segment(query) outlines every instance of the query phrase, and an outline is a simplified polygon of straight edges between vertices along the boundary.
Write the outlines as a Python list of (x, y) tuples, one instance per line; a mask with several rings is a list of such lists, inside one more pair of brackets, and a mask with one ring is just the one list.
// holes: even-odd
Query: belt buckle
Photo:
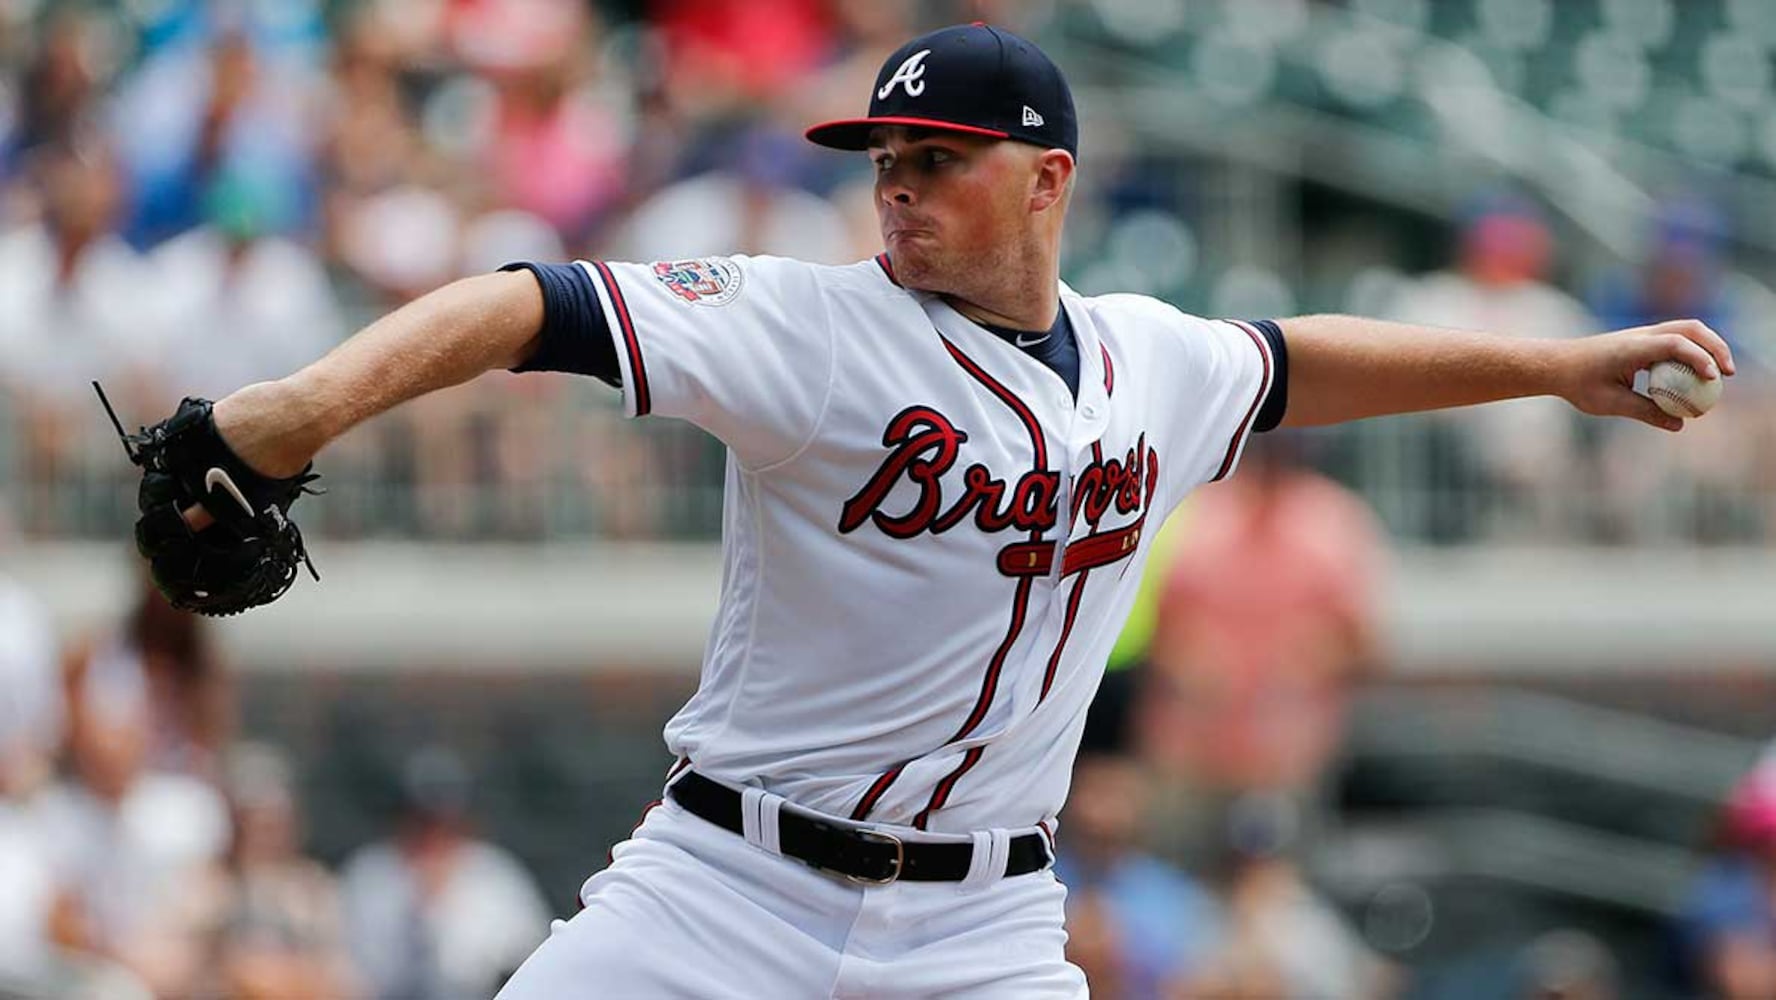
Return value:
[(854, 883), (866, 885), (887, 885), (896, 881), (902, 874), (905, 862), (905, 844), (901, 839), (891, 834), (872, 830), (858, 829), (851, 832), (865, 841), (893, 845), (895, 849), (892, 869), (888, 875), (881, 878), (842, 873), (846, 879)]

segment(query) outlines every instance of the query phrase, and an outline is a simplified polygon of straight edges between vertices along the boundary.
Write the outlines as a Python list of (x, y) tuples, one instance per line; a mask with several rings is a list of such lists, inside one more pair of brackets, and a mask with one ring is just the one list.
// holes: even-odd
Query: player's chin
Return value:
[(897, 236), (887, 241), (888, 257), (894, 269), (896, 279), (905, 287), (925, 291), (942, 291), (931, 284), (944, 272), (930, 246), (921, 245), (916, 239)]

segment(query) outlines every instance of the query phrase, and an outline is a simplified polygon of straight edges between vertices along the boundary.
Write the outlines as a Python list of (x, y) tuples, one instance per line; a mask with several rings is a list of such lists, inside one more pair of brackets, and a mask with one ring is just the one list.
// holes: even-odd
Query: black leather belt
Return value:
[[(960, 881), (968, 875), (974, 845), (966, 843), (907, 842), (887, 833), (843, 827), (783, 808), (779, 812), (779, 844), (782, 853), (815, 867), (866, 884), (887, 884), (896, 881)], [(689, 813), (743, 836), (742, 794), (690, 770), (669, 786), (668, 794)], [(1040, 834), (1027, 834), (1011, 839), (1005, 876), (1017, 876), (1047, 868), (1051, 860), (1045, 840)]]

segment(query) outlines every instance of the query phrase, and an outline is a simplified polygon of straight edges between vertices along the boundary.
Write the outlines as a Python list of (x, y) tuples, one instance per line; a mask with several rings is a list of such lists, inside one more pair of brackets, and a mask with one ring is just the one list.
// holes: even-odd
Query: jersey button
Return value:
[(1088, 419), (1095, 419), (1098, 414), (1097, 406), (1090, 404), (1086, 404), (1081, 410), (1082, 415)]

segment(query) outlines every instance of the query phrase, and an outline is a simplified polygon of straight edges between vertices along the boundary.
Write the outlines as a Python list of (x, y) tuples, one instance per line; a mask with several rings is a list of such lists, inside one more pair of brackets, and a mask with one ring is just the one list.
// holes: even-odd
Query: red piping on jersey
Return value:
[(887, 253), (878, 254), (874, 259), (881, 268), (890, 282), (899, 287), (900, 285), (893, 269), (892, 263)]
[[(1033, 576), (1018, 573), (1019, 578), (1013, 602), (1012, 616), (1006, 633), (990, 661), (975, 705), (962, 725), (944, 745), (948, 746), (964, 738), (978, 726), (993, 702), (1003, 664), (1025, 623)], [(1041, 427), (1029, 407), (1015, 394), (995, 379), (940, 333), (939, 337), (945, 348), (958, 364), (1016, 414), (1030, 435), (1036, 472), (1048, 471), (1046, 440)], [(981, 748), (968, 750), (961, 765), (940, 782), (927, 806), (915, 818), (914, 825), (922, 829), (931, 811), (940, 807), (958, 778), (979, 759)], [(862, 820), (905, 767), (904, 763), (877, 778), (851, 815), (854, 820)], [(1028, 554), (1040, 553), (1042, 529), (1033, 529), (1024, 550)], [(892, 272), (884, 254), (876, 258), (892, 278)], [(1007, 565), (1007, 554), (1002, 550), (999, 561), (1002, 571)], [(1048, 543), (1049, 559), (1052, 563), (1052, 543)]]
[(1051, 688), (1059, 663), (1071, 634), (1089, 573), (1081, 573), (1071, 592), (1066, 610), (1062, 632), (1047, 663), (1038, 703), (1045, 700)]
[[(1004, 661), (1020, 634), (1025, 622), (1033, 576), (1021, 575), (1014, 598), (1012, 618), (1006, 634), (989, 664), (980, 695), (968, 718), (946, 745), (962, 740), (979, 725), (993, 702)], [(945, 348), (963, 369), (996, 396), (1020, 418), (1031, 438), (1036, 472), (1048, 471), (1045, 434), (1031, 410), (1019, 397), (995, 379), (947, 339), (940, 336)], [(925, 808), (914, 817), (913, 826), (924, 829), (931, 813), (944, 805), (958, 780), (978, 762), (985, 749), (977, 746), (969, 749), (958, 766), (939, 782)], [(1042, 530), (1031, 531), (1030, 543), (1040, 543)]]
[(651, 410), (651, 396), (639, 345), (627, 305), (613, 274), (603, 261), (592, 261), (606, 287), (618, 317), (630, 363), (637, 416), (646, 415)]
[[(1042, 685), (1039, 695), (1038, 704), (1045, 700), (1052, 687), (1053, 681), (1076, 619), (1082, 596), (1090, 571), (1085, 569), (1074, 584), (1068, 600), (1062, 630), (1046, 666)], [(1103, 459), (1103, 447), (1101, 438), (1092, 444), (1093, 462), (1101, 465)], [(1106, 365), (1106, 392), (1109, 393), (1110, 369), (1108, 353), (1106, 349), (1103, 355)], [(1077, 519), (1081, 506), (1074, 505), (1073, 521)], [(1091, 528), (1096, 529), (1098, 522), (1091, 522)], [(1066, 561), (1063, 555), (1063, 570)], [(1068, 531), (1072, 530), (1071, 520)]]
[(904, 770), (906, 763), (902, 763), (879, 776), (867, 791), (849, 817), (854, 821), (861, 821), (865, 819), (881, 797)]
[(1211, 481), (1218, 481), (1226, 476), (1231, 469), (1242, 441), (1269, 390), (1272, 376), (1272, 362), (1268, 348), (1261, 334), (1247, 324), (1235, 320), (1231, 322), (1252, 339), (1262, 358), (1263, 369), (1258, 390), (1244, 417), (1232, 438), (1221, 466)]
[[(1034, 451), (1035, 471), (1048, 471), (1045, 436), (1038, 422), (1029, 408), (1021, 399), (996, 380), (946, 338), (940, 335), (940, 339), (948, 352), (965, 370), (1015, 412), (1030, 435)], [(1040, 535), (1038, 531), (1033, 533), (1033, 538)]]
[(939, 783), (926, 807), (914, 817), (912, 826), (922, 830), (926, 828), (930, 814), (935, 810), (943, 807), (951, 791), (959, 779), (978, 762), (983, 753), (983, 747), (977, 746), (968, 750), (963, 759), (962, 763)]
[(1106, 346), (1100, 343), (1100, 347), (1105, 368), (1105, 377), (1104, 382), (1107, 395), (1113, 395), (1114, 387), (1114, 369), (1110, 354)]

